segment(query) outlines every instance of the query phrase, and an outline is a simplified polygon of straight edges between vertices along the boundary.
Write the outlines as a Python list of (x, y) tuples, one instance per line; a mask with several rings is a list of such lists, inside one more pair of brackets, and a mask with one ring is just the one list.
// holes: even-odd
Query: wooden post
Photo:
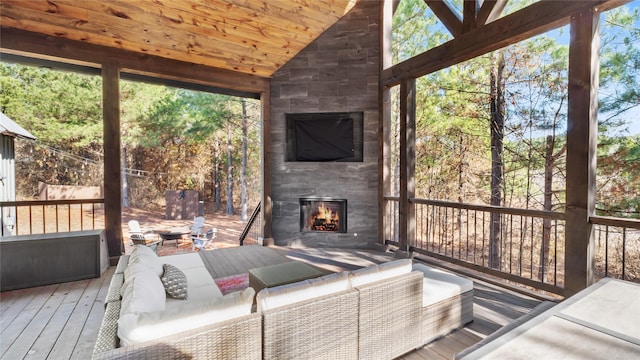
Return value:
[(400, 94), (400, 181), (399, 219), (400, 223), (399, 235), (400, 251), (408, 251), (410, 243), (415, 239), (415, 210), (414, 205), (409, 200), (415, 196), (415, 112), (416, 108), (415, 101), (416, 82), (415, 79), (407, 79), (401, 83)]
[[(385, 245), (385, 240), (390, 240), (392, 235), (390, 227), (385, 227), (387, 212), (387, 202), (384, 197), (391, 187), (391, 92), (389, 87), (381, 86), (379, 90), (379, 102), (378, 141), (379, 156), (378, 167), (378, 235), (377, 243), (381, 245)], [(396, 1), (386, 0), (380, 8), (380, 42), (381, 50), (380, 73), (386, 68), (392, 65), (391, 38), (393, 7)]]
[(274, 240), (272, 236), (272, 209), (271, 186), (271, 141), (270, 92), (265, 90), (261, 95), (262, 121), (262, 198), (261, 203), (262, 209), (261, 213), (263, 242), (264, 246), (274, 245)]
[(570, 28), (571, 39), (569, 54), (568, 105), (567, 143), (566, 218), (565, 283), (566, 295), (571, 296), (594, 282), (594, 239), (593, 230), (589, 218), (595, 212), (595, 183), (597, 140), (597, 125), (599, 70), (599, 14), (595, 9), (590, 12), (586, 11), (571, 17)]
[(120, 126), (119, 67), (112, 64), (104, 64), (102, 68), (103, 100), (103, 118), (104, 184), (105, 228), (109, 256), (112, 263), (116, 262), (118, 258), (124, 251), (124, 246), (122, 236), (122, 226), (121, 215), (122, 211), (121, 194), (121, 161)]

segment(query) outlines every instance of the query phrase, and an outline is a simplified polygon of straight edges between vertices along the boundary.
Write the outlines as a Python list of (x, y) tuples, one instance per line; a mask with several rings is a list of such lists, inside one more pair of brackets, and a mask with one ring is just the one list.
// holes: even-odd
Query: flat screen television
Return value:
[(287, 124), (287, 161), (316, 162), (345, 162), (362, 161), (362, 113), (305, 113), (301, 114), (286, 114)]

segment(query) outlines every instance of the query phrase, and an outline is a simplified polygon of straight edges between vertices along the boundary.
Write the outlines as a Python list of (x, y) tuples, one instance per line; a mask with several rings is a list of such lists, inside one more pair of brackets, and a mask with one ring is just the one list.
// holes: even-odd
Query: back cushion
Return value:
[(137, 313), (161, 311), (165, 310), (166, 304), (166, 296), (165, 289), (159, 277), (150, 269), (141, 265), (136, 265), (133, 269), (129, 270), (130, 265), (125, 273), (125, 282), (122, 287), (121, 291), (122, 295), (121, 312), (121, 316), (131, 313)]
[(404, 274), (410, 273), (412, 270), (412, 263), (411, 259), (401, 259), (377, 265), (373, 265), (365, 268), (355, 270), (350, 273), (349, 280), (352, 288), (359, 287), (374, 282)]
[(129, 258), (128, 265), (135, 264), (142, 264), (150, 268), (160, 277), (163, 273), (163, 264), (158, 257), (149, 247), (142, 245), (136, 245)]
[(273, 309), (295, 303), (335, 293), (349, 289), (348, 277), (346, 273), (339, 273), (325, 276), (318, 278), (272, 288), (266, 288), (260, 291), (256, 298), (257, 308), (258, 312)]

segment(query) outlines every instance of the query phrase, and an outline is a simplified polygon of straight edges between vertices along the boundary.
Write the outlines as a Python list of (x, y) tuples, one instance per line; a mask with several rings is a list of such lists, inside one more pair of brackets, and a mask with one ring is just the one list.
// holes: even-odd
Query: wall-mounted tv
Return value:
[(287, 144), (286, 161), (315, 162), (362, 162), (363, 144), (363, 113), (359, 112), (339, 113), (298, 113), (286, 114), (286, 128)]

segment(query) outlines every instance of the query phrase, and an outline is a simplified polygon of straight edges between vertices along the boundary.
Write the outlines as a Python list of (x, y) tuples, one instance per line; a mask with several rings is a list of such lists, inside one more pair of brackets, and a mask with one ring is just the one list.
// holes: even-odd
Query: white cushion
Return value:
[(124, 272), (124, 282), (121, 288), (121, 293), (124, 294), (129, 286), (133, 283), (133, 279), (140, 273), (151, 273), (155, 275), (155, 271), (151, 268), (139, 263), (135, 263), (137, 264), (132, 264), (128, 265)]
[(177, 255), (163, 256), (158, 259), (164, 264), (170, 264), (175, 266), (184, 271), (190, 268), (203, 268), (206, 272), (206, 267), (199, 254), (195, 253), (188, 253), (184, 254), (179, 254)]
[(346, 290), (350, 288), (347, 279), (347, 273), (343, 275), (328, 276), (325, 280), (321, 278), (317, 279), (306, 280), (294, 283), (271, 288), (265, 288), (256, 295), (257, 311), (260, 312), (319, 297), (335, 293)]
[(412, 271), (412, 263), (411, 259), (401, 259), (377, 265), (374, 265), (364, 268), (351, 271), (349, 279), (351, 287), (357, 287), (385, 279), (409, 273)]
[(124, 273), (125, 270), (128, 264), (129, 258), (131, 256), (127, 255), (121, 255), (119, 259), (115, 272), (116, 274), (120, 273)]
[(423, 281), (423, 307), (425, 307), (469, 291), (473, 289), (473, 281), (454, 274), (438, 269), (427, 266), (423, 264), (413, 264), (413, 270), (422, 272), (424, 276)]
[(252, 288), (248, 288), (241, 292), (235, 292), (213, 301), (183, 303), (183, 306), (159, 312), (138, 314), (129, 314), (121, 317), (118, 321), (118, 334), (122, 347), (194, 329), (250, 314), (255, 292)]
[(125, 281), (123, 287), (121, 309), (120, 316), (132, 313), (136, 313), (164, 311), (166, 306), (166, 296), (164, 287), (159, 277), (151, 270), (143, 266), (140, 271), (136, 272), (135, 276)]
[(164, 270), (162, 266), (163, 264), (155, 253), (151, 249), (146, 246), (142, 245), (136, 245), (136, 247), (130, 256), (128, 264), (142, 264), (151, 268), (155, 271), (158, 276), (162, 275)]
[(347, 272), (340, 272), (326, 275), (317, 278), (309, 279), (308, 282), (313, 286), (321, 286), (326, 287), (325, 291), (329, 291), (334, 293), (350, 289), (350, 285)]

